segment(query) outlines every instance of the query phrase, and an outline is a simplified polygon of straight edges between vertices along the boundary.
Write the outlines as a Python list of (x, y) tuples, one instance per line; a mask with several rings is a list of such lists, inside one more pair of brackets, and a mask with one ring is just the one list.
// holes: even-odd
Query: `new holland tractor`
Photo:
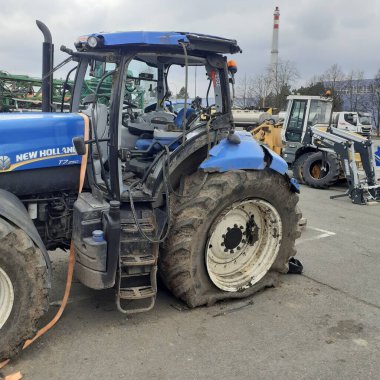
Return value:
[[(52, 276), (48, 251), (57, 249), (74, 250), (76, 278), (91, 289), (115, 288), (117, 309), (126, 314), (151, 310), (156, 298), (158, 272), (169, 290), (191, 307), (211, 304), (221, 299), (245, 297), (275, 283), (279, 273), (287, 272), (289, 257), (295, 255), (294, 242), (299, 235), (298, 186), (287, 174), (288, 166), (282, 158), (253, 139), (250, 133), (235, 131), (231, 112), (230, 81), (226, 55), (242, 52), (235, 40), (200, 34), (173, 32), (133, 32), (99, 33), (81, 36), (75, 44), (76, 50), (60, 47), (75, 64), (70, 113), (51, 113), (52, 50), (51, 34), (45, 25), (37, 22), (45, 37), (43, 48), (43, 113), (0, 113), (0, 359), (15, 355), (35, 332), (38, 322), (47, 309)], [(177, 114), (168, 110), (170, 71), (180, 67), (184, 72), (184, 83), (187, 90), (188, 70), (192, 65), (204, 70), (208, 91), (216, 103), (203, 108), (198, 101), (193, 109), (185, 98), (184, 107)], [(157, 99), (143, 112), (138, 112), (128, 90), (133, 82), (149, 90)], [(95, 76), (99, 81), (94, 92), (83, 98), (82, 89), (86, 80)], [(113, 85), (107, 102), (97, 92), (107, 77)]]

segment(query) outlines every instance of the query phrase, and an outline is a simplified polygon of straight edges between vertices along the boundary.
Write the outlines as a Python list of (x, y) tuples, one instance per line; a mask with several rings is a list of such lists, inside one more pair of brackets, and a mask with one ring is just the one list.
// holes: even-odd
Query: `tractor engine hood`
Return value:
[(60, 166), (77, 165), (81, 164), (81, 157), (76, 153), (72, 139), (77, 136), (83, 136), (84, 132), (84, 120), (83, 116), (79, 114), (59, 113), (6, 113), (0, 115), (0, 133), (1, 137), (0, 152), (0, 177), (5, 173)]

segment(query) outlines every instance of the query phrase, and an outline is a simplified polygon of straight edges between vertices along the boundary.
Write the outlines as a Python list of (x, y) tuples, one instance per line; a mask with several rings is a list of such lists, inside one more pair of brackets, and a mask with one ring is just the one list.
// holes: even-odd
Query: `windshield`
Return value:
[(363, 125), (372, 125), (372, 123), (371, 116), (369, 115), (364, 115), (360, 116), (359, 114), (359, 123)]
[(308, 123), (309, 126), (312, 126), (316, 124), (328, 124), (330, 121), (330, 117), (332, 109), (332, 102), (323, 101), (319, 100), (311, 100), (309, 116)]
[(149, 105), (156, 102), (157, 94), (157, 68), (152, 67), (143, 62), (137, 60), (133, 60), (129, 63), (128, 67), (124, 100), (132, 104), (132, 107), (144, 110)]
[(101, 81), (102, 77), (108, 73), (111, 73), (116, 67), (115, 63), (105, 63), (98, 61), (92, 61), (91, 65), (88, 65), (83, 83), (80, 94), (81, 103), (86, 96), (96, 93), (97, 97), (97, 103), (104, 104), (108, 106), (110, 102), (111, 97), (112, 81), (112, 75), (107, 76)]

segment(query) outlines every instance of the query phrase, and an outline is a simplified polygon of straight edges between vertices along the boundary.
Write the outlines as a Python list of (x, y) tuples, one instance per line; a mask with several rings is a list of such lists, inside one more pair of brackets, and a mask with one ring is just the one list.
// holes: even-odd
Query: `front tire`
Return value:
[[(279, 272), (286, 273), (288, 269), (288, 258), (295, 255), (294, 242), (300, 234), (298, 224), (301, 215), (297, 210), (298, 195), (290, 192), (287, 180), (281, 175), (268, 169), (261, 171), (234, 171), (210, 174), (201, 190), (192, 198), (177, 198), (173, 203), (173, 228), (161, 252), (160, 261), (160, 271), (162, 279), (172, 293), (192, 307), (208, 304), (227, 298), (242, 298), (250, 295), (265, 287), (275, 285)], [(196, 189), (203, 175), (196, 172), (187, 182), (187, 193), (191, 193), (192, 189)]]
[(23, 230), (0, 218), (0, 360), (11, 358), (21, 350), (25, 341), (34, 335), (37, 323), (48, 307), (47, 268), (41, 252), (34, 244), (30, 238)]
[(305, 161), (303, 165), (302, 172), (303, 179), (306, 185), (311, 187), (320, 189), (327, 188), (333, 185), (338, 181), (340, 174), (340, 165), (337, 156), (333, 154), (329, 153), (325, 155), (325, 167), (322, 166), (323, 158), (323, 152), (316, 152), (308, 157)]
[(298, 182), (298, 183), (302, 184), (306, 183), (304, 181), (302, 172), (303, 168), (305, 162), (308, 158), (309, 157), (315, 153), (316, 152), (309, 152), (303, 154), (294, 161), (292, 170), (293, 172), (293, 176)]

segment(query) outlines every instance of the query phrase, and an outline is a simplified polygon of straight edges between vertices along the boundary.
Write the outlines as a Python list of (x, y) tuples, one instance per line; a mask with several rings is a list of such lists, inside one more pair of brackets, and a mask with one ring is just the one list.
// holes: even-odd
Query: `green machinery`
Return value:
[[(0, 112), (25, 111), (41, 111), (42, 89), (42, 79), (32, 77), (25, 75), (14, 75), (0, 70)], [(63, 110), (68, 110), (71, 97), (71, 91), (74, 82), (70, 80), (54, 79), (52, 89), (52, 100), (58, 112), (61, 108), (63, 103)], [(145, 101), (145, 95), (146, 91), (137, 84), (131, 79), (126, 88), (126, 93), (129, 94), (130, 99), (138, 108), (142, 109), (146, 106)], [(108, 104), (112, 85), (110, 77), (101, 83), (100, 87), (97, 93), (100, 94), (102, 104)], [(88, 95), (96, 92), (99, 81), (97, 78), (90, 78), (85, 81), (82, 94), (83, 98)], [(133, 72), (129, 73), (129, 77), (133, 78)]]

